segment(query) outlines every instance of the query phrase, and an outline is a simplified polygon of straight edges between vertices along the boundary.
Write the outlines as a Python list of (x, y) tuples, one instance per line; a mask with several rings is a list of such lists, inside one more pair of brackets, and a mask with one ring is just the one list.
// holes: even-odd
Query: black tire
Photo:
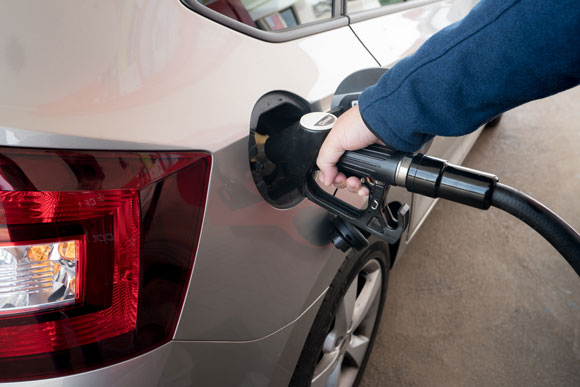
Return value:
[[(368, 346), (362, 362), (360, 362), (353, 386), (358, 386), (364, 372), (378, 329), (385, 301), (390, 263), (388, 248), (383, 242), (376, 242), (361, 252), (353, 253), (346, 257), (337, 274), (329, 287), (326, 295), (315, 319), (305, 343), (290, 383), (290, 387), (301, 387), (310, 386), (314, 376), (315, 371), (322, 361), (324, 343), (332, 340), (331, 335), (335, 329), (335, 323), (338, 309), (356, 276), (357, 279), (357, 299), (361, 294), (362, 289), (368, 282), (369, 277), (362, 269), (373, 268), (378, 264), (381, 276), (380, 292), (372, 303), (373, 313), (376, 307), (375, 303), (378, 299), (378, 308), (376, 312), (376, 317), (369, 315), (368, 322), (363, 321), (360, 325), (373, 323), (372, 328), (362, 327), (367, 331), (372, 329), (372, 333), (365, 332), (365, 339), (368, 335)], [(362, 337), (362, 333), (357, 335), (356, 330), (345, 337)], [(347, 349), (344, 356), (345, 361), (350, 361)], [(365, 276), (363, 282), (361, 287), (360, 276)], [(353, 371), (345, 368), (352, 375)], [(352, 321), (353, 326), (356, 321)]]

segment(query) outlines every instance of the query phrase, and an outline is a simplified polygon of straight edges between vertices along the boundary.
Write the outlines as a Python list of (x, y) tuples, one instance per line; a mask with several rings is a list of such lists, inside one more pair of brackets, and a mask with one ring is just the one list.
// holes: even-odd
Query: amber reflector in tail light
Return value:
[(152, 349), (170, 340), (175, 329), (191, 272), (203, 217), (211, 160), (209, 154), (198, 152), (121, 152), (23, 149), (0, 147), (0, 381), (17, 381), (64, 375), (118, 362)]

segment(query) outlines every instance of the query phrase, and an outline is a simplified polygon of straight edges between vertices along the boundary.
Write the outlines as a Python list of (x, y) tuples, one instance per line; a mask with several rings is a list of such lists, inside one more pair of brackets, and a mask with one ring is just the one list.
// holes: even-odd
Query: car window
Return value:
[(408, 0), (346, 0), (346, 9), (347, 13), (351, 14), (363, 11), (371, 10), (398, 3), (406, 2)]
[(261, 30), (268, 31), (279, 31), (305, 24), (325, 20), (332, 18), (332, 0), (197, 0), (203, 5), (215, 11), (232, 19)]

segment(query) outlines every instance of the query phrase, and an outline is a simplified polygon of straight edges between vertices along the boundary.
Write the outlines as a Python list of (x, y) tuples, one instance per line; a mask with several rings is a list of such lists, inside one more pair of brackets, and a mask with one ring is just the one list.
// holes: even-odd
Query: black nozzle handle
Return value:
[(371, 178), (379, 181), (387, 185), (396, 185), (396, 174), (401, 161), (406, 154), (388, 147), (379, 145), (371, 145), (370, 147), (355, 151), (346, 151), (337, 164), (338, 169), (346, 175), (350, 176), (354, 175), (360, 178)]
[(345, 152), (337, 164), (339, 170), (349, 176), (356, 176), (360, 178), (370, 178), (381, 182), (387, 185), (406, 187), (408, 191), (435, 198), (442, 198), (482, 209), (488, 209), (491, 204), (491, 195), (498, 180), (496, 176), (467, 168), (450, 164), (443, 160), (422, 154), (404, 153), (385, 146), (377, 145), (372, 145), (364, 149)]

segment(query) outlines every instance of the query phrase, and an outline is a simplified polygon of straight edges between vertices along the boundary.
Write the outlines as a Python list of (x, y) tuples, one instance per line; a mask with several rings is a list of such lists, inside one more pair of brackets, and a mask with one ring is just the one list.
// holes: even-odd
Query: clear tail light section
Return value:
[(127, 152), (48, 150), (0, 147), (0, 381), (15, 381), (60, 376), (118, 362), (152, 349), (170, 340), (175, 330), (192, 269), (203, 217), (211, 164), (211, 155), (201, 152)]
[(84, 240), (67, 240), (36, 244), (6, 244), (0, 245), (0, 316), (13, 314), (22, 311), (50, 309), (57, 306), (72, 305), (80, 301), (81, 293), (77, 285), (77, 280), (83, 277), (82, 267)]

